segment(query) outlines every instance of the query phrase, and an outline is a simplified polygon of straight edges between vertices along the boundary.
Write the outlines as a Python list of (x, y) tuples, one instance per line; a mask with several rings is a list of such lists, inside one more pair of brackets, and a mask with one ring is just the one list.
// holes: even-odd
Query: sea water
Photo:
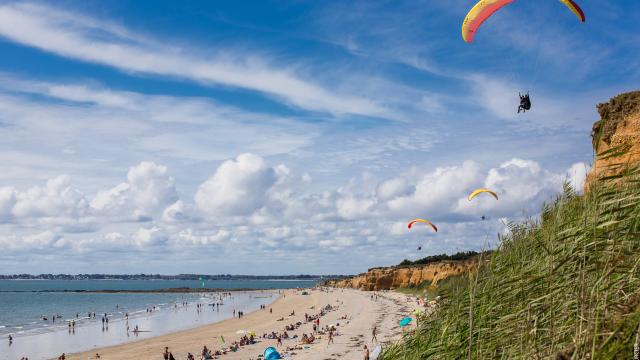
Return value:
[[(197, 288), (203, 285), (198, 281), (164, 280), (0, 280), (0, 360), (19, 359), (25, 355), (30, 359), (43, 359), (56, 357), (62, 353), (77, 352), (173, 332), (226, 319), (233, 316), (233, 310), (249, 312), (275, 300), (278, 295), (278, 290), (236, 291), (229, 297), (220, 300), (221, 293), (101, 293), (76, 291), (117, 290), (150, 290), (183, 287)], [(212, 280), (204, 282), (205, 288), (236, 289), (279, 289), (315, 286), (316, 280)], [(101, 317), (106, 313), (109, 318), (109, 326), (103, 330)], [(132, 331), (135, 326), (144, 331), (135, 335)], [(69, 329), (68, 324), (72, 319), (75, 323), (75, 329)], [(52, 322), (54, 314), (58, 314), (63, 317)], [(89, 312), (97, 314), (95, 319), (88, 318)], [(197, 311), (196, 303), (203, 304), (201, 311)], [(13, 336), (13, 343), (9, 346), (8, 335)], [(221, 301), (223, 306), (209, 306)], [(125, 314), (130, 315), (127, 322)]]

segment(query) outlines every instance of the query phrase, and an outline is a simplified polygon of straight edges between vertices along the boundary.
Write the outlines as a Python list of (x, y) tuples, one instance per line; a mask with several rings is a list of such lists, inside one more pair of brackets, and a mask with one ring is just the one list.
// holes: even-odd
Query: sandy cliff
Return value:
[(601, 119), (594, 124), (592, 133), (594, 149), (598, 156), (594, 163), (585, 183), (585, 190), (587, 190), (599, 179), (618, 175), (630, 167), (640, 165), (640, 90), (617, 95), (607, 103), (598, 104), (597, 108)]
[(416, 286), (426, 281), (430, 282), (434, 287), (440, 281), (454, 275), (458, 275), (469, 271), (476, 263), (475, 259), (459, 261), (442, 261), (425, 265), (421, 265), (405, 267), (374, 268), (365, 273), (356, 276), (351, 278), (329, 281), (327, 285), (340, 288), (351, 288), (370, 291), (376, 290), (387, 290), (402, 287)]

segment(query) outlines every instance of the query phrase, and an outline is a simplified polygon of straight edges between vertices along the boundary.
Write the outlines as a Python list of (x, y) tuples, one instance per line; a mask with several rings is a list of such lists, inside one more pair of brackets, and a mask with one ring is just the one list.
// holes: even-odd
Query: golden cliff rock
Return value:
[(350, 288), (369, 291), (388, 290), (403, 287), (409, 287), (418, 286), (425, 282), (429, 282), (431, 286), (437, 286), (438, 282), (452, 276), (459, 275), (470, 271), (477, 263), (477, 259), (473, 258), (468, 260), (445, 260), (424, 265), (400, 266), (384, 268), (373, 268), (362, 274), (350, 278), (328, 281), (326, 285), (339, 288)]
[(640, 165), (640, 90), (617, 95), (607, 103), (598, 104), (597, 108), (601, 119), (594, 124), (592, 130), (593, 146), (597, 156), (585, 183), (585, 192), (599, 180), (606, 179), (619, 182), (617, 177), (624, 172)]

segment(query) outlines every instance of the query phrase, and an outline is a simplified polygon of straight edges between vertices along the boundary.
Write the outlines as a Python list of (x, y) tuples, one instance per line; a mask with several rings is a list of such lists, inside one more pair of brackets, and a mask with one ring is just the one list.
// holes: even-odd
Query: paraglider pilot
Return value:
[(520, 100), (520, 104), (518, 108), (518, 113), (523, 112), (525, 112), (531, 108), (531, 102), (528, 93), (524, 95), (522, 95), (519, 93)]

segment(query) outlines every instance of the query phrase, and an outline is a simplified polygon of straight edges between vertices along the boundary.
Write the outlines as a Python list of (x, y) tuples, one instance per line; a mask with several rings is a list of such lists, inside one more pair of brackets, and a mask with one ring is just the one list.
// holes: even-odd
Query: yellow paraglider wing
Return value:
[(462, 36), (464, 41), (469, 43), (473, 41), (476, 32), (481, 25), (492, 15), (501, 8), (515, 0), (481, 0), (471, 9), (465, 18), (462, 25)]
[(421, 219), (418, 218), (413, 220), (408, 223), (408, 228), (411, 229), (414, 224), (418, 222), (425, 223), (431, 226), (435, 232), (438, 232), (438, 230), (436, 226), (431, 222), (429, 220)]
[(478, 195), (482, 193), (488, 193), (492, 195), (497, 201), (498, 199), (498, 195), (493, 191), (489, 189), (485, 188), (478, 188), (471, 193), (468, 198), (468, 201), (470, 201)]
[(586, 18), (584, 13), (578, 4), (576, 3), (572, 0), (560, 0), (563, 4), (567, 6), (582, 22), (586, 22)]

